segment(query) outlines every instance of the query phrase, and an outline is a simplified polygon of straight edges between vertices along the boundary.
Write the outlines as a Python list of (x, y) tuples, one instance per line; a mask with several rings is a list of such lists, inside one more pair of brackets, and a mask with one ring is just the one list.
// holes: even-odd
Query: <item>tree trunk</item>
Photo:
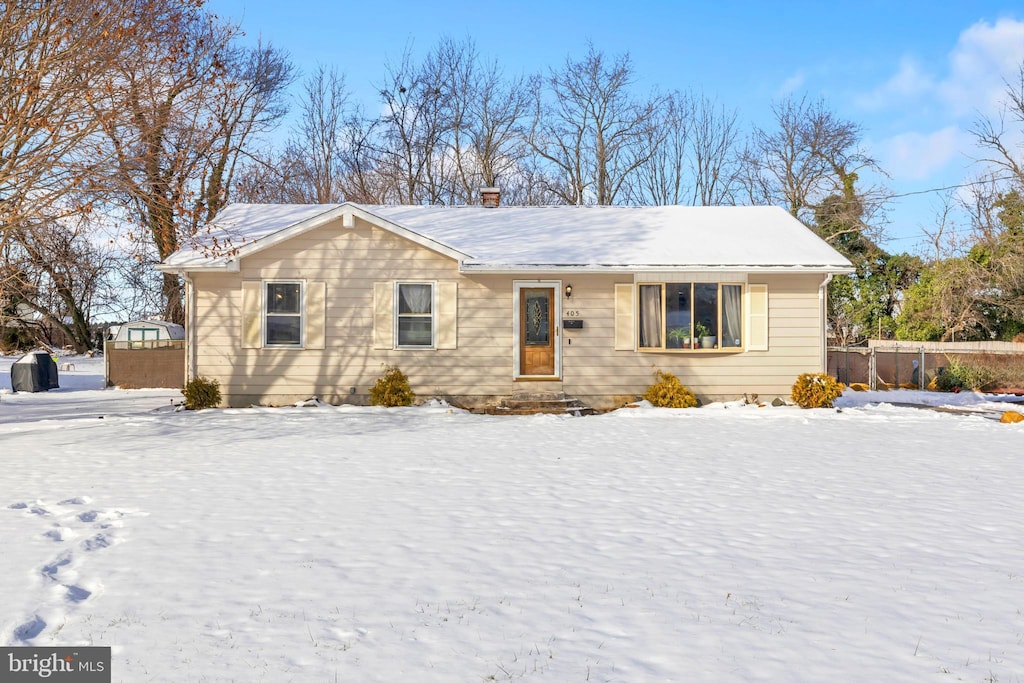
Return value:
[(161, 291), (162, 295), (162, 299), (165, 303), (165, 307), (163, 313), (164, 320), (179, 324), (184, 325), (185, 321), (184, 304), (184, 289), (181, 281), (178, 275), (173, 273), (164, 273)]

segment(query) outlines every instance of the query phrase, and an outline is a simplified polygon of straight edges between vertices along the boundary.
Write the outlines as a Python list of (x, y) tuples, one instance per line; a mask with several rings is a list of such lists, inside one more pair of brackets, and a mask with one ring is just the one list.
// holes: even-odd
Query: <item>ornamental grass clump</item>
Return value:
[(385, 407), (410, 406), (415, 399), (415, 395), (410, 386), (408, 378), (397, 366), (386, 366), (384, 375), (379, 378), (370, 390), (370, 401), (372, 405)]
[(220, 385), (218, 380), (204, 377), (195, 377), (187, 382), (183, 390), (184, 406), (187, 410), (199, 410), (217, 407), (221, 401)]
[(656, 407), (681, 408), (697, 407), (699, 403), (691, 390), (684, 386), (674, 374), (658, 370), (655, 375), (655, 382), (646, 391), (642, 397)]
[(829, 408), (833, 406), (833, 401), (843, 393), (844, 386), (828, 375), (821, 373), (803, 373), (798, 377), (791, 390), (791, 399), (802, 408)]

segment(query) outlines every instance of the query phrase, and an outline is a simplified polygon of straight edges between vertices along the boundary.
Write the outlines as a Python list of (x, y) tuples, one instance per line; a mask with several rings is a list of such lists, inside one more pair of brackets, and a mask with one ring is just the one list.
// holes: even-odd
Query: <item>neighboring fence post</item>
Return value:
[(868, 364), (869, 372), (869, 389), (873, 391), (877, 390), (877, 365), (875, 348), (871, 346), (869, 353), (869, 360)]
[(920, 357), (919, 360), (919, 389), (924, 390), (926, 386), (925, 354), (923, 345), (919, 350)]

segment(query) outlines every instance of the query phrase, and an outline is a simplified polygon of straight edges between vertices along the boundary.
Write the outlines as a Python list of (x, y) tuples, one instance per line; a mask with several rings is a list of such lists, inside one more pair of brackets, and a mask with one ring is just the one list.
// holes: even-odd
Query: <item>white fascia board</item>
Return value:
[(450, 247), (400, 226), (371, 212), (356, 204), (344, 203), (312, 218), (294, 224), (273, 234), (239, 248), (233, 259), (243, 258), (286, 241), (346, 215), (352, 215), (420, 245), (457, 260), (463, 259), (469, 256)]
[(441, 243), (412, 231), (377, 215), (355, 204), (345, 203), (308, 219), (293, 224), (272, 234), (238, 247), (234, 254), (227, 258), (216, 258), (200, 264), (160, 264), (156, 267), (163, 272), (239, 272), (239, 259), (255, 254), (322, 226), (330, 222), (348, 215), (357, 217), (403, 238), (458, 261), (471, 256)]
[(729, 265), (691, 265), (683, 266), (645, 265), (641, 264), (629, 265), (575, 265), (553, 264), (485, 264), (460, 262), (459, 272), (477, 274), (498, 274), (521, 273), (526, 274), (559, 272), (574, 273), (632, 273), (637, 271), (674, 273), (697, 272), (705, 273), (718, 271), (729, 272), (739, 271), (777, 274), (781, 273), (834, 274), (847, 274), (855, 272), (855, 268), (835, 265), (791, 266), (754, 266), (733, 264)]
[(214, 263), (192, 264), (166, 264), (162, 263), (154, 266), (156, 270), (166, 273), (173, 273), (184, 276), (188, 273), (203, 272), (238, 272), (240, 269), (238, 261), (234, 258)]

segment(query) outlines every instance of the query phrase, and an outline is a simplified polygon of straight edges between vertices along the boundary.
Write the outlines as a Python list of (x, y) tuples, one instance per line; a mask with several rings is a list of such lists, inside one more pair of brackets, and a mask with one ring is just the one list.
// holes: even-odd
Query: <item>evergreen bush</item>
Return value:
[(183, 390), (185, 408), (189, 410), (199, 410), (217, 407), (221, 401), (220, 385), (218, 380), (204, 377), (197, 377), (188, 381)]
[(798, 377), (791, 390), (791, 396), (794, 402), (802, 408), (824, 408), (833, 406), (833, 401), (843, 393), (844, 386), (828, 375), (821, 373), (803, 373)]
[(965, 362), (962, 358), (954, 356), (948, 356), (949, 364), (936, 378), (936, 388), (941, 391), (956, 391), (963, 389), (977, 390), (991, 382), (1002, 379), (1010, 379), (1011, 374), (1005, 371), (999, 372), (985, 363), (985, 357), (978, 358), (975, 362)]
[(642, 397), (656, 407), (681, 408), (689, 408), (698, 406), (699, 404), (693, 392), (682, 384), (674, 374), (657, 370), (655, 376), (655, 382), (646, 391)]
[(386, 407), (411, 406), (416, 397), (410, 387), (408, 378), (397, 366), (386, 366), (384, 375), (377, 380), (375, 384), (370, 390), (370, 401), (372, 405)]

